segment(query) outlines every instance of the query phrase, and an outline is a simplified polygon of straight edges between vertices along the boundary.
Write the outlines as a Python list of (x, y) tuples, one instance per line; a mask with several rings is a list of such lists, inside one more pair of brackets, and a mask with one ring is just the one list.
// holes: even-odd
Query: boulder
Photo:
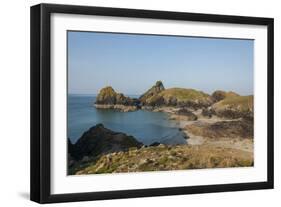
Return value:
[(124, 133), (119, 132), (115, 132), (111, 130), (106, 128), (102, 124), (98, 124), (91, 128), (83, 134), (81, 138), (74, 144), (73, 148), (76, 148), (72, 152), (71, 156), (77, 160), (80, 160), (86, 157), (89, 159), (100, 155), (105, 154), (116, 152), (125, 151), (130, 148), (135, 147), (140, 148), (143, 144), (137, 141), (133, 136), (129, 136)]

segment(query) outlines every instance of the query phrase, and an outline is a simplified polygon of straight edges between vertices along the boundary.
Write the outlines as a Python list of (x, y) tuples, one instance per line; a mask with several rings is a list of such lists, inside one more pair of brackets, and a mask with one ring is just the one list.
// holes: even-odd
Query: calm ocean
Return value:
[(93, 105), (95, 101), (95, 95), (68, 95), (68, 136), (74, 144), (80, 137), (83, 133), (91, 127), (101, 122), (105, 127), (117, 132), (122, 132), (133, 136), (141, 142), (147, 145), (157, 142), (167, 144), (182, 144), (186, 142), (182, 134), (178, 129), (177, 123), (168, 119), (168, 115), (162, 112), (153, 112), (141, 110), (133, 112), (120, 112), (112, 110), (106, 110), (96, 109)]

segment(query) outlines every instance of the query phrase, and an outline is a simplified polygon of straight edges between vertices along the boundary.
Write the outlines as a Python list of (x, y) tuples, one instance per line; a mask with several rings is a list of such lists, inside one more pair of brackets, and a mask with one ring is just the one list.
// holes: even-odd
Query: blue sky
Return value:
[(87, 32), (72, 32), (68, 31), (68, 87), (69, 93), (76, 94), (97, 94), (101, 88), (110, 85), (117, 91), (129, 95), (138, 95), (143, 93), (158, 80), (161, 80), (166, 88), (177, 87), (188, 88), (192, 88), (206, 92), (211, 93), (217, 90), (235, 91), (242, 95), (253, 94), (253, 54), (254, 40), (248, 40), (188, 37), (126, 34)]

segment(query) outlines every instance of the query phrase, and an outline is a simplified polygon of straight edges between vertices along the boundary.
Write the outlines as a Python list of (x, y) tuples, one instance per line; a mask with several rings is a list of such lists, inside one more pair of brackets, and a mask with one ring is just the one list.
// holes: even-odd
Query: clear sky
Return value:
[(153, 85), (157, 80), (161, 80), (166, 88), (177, 87), (188, 88), (192, 88), (206, 92), (211, 93), (217, 90), (235, 91), (243, 95), (253, 94), (253, 54), (254, 40), (247, 40), (208, 38), (146, 35), (123, 34), (88, 32), (68, 32), (68, 85), (69, 93), (76, 94), (97, 94), (100, 89), (106, 86), (112, 86), (117, 92), (121, 92), (127, 95), (138, 95), (143, 93)]

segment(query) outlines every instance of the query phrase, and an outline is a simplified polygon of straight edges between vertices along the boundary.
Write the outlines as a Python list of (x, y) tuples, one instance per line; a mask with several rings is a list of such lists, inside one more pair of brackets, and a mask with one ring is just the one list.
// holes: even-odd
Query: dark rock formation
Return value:
[(195, 135), (212, 138), (223, 138), (221, 137), (228, 138), (253, 138), (253, 130), (254, 124), (253, 126), (253, 121), (249, 120), (245, 120), (243, 119), (244, 120), (226, 121), (221, 121), (214, 123), (196, 123), (189, 125), (188, 125), (184, 128)]
[(225, 109), (223, 110), (218, 110), (217, 109), (216, 114), (220, 117), (231, 119), (235, 119), (242, 118), (249, 119), (249, 120), (253, 119), (253, 112), (249, 111), (242, 111), (238, 109)]
[(181, 115), (187, 117), (189, 121), (194, 121), (198, 119), (198, 117), (193, 113), (189, 110), (185, 108), (181, 108), (183, 109), (179, 109), (176, 113), (177, 115)]
[(201, 113), (203, 116), (211, 118), (213, 115), (216, 115), (216, 113), (214, 109), (210, 108), (203, 108)]
[(140, 147), (144, 145), (137, 141), (133, 136), (129, 136), (124, 133), (111, 131), (110, 129), (105, 128), (102, 124), (98, 124), (90, 129), (84, 133), (80, 139), (73, 145), (68, 141), (69, 146), (68, 146), (70, 154), (74, 159), (79, 160), (83, 159), (84, 156), (92, 158), (97, 156), (114, 152), (125, 151), (132, 147)]
[(226, 98), (227, 97), (234, 96), (238, 96), (240, 95), (236, 93), (231, 91), (230, 92), (220, 91), (222, 90), (219, 90), (215, 91), (212, 95), (212, 99), (213, 97), (214, 102), (217, 102), (222, 100)]
[(67, 139), (68, 155), (67, 163), (68, 165), (68, 169), (72, 167), (74, 164), (75, 166), (76, 161), (75, 160), (72, 156), (72, 154), (76, 151), (74, 150), (75, 148), (73, 144), (72, 144), (69, 138)]
[(153, 142), (153, 143), (148, 146), (158, 146), (162, 143), (157, 142)]
[(212, 99), (213, 97), (214, 102), (217, 102), (224, 99), (226, 96), (226, 92), (218, 90), (219, 91), (215, 91), (212, 95)]

